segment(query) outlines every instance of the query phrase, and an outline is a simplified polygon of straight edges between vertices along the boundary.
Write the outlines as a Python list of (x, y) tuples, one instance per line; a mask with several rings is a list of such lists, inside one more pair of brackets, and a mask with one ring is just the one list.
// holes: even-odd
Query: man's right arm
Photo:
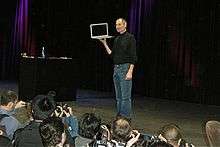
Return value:
[(102, 39), (99, 40), (103, 43), (103, 44), (106, 50), (109, 55), (113, 52), (112, 51), (109, 47), (106, 41), (106, 38)]

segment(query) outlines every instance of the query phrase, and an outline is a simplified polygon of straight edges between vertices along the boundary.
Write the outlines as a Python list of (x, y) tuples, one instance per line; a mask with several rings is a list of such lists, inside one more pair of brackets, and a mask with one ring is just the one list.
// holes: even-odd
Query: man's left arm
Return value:
[(131, 80), (132, 78), (133, 71), (134, 67), (134, 64), (130, 64), (128, 71), (126, 75), (126, 80)]
[(132, 78), (134, 67), (135, 62), (137, 61), (136, 48), (136, 41), (133, 35), (132, 36), (130, 39), (129, 45), (130, 57), (131, 62), (127, 73), (126, 76), (126, 80), (131, 80)]

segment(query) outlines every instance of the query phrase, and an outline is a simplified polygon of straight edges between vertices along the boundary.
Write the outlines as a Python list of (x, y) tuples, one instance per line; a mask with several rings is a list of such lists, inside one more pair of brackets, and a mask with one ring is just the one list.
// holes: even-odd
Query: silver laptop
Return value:
[(90, 24), (90, 34), (92, 39), (101, 39), (106, 38), (110, 38), (113, 36), (109, 36), (108, 27), (108, 23), (98, 23), (96, 24)]

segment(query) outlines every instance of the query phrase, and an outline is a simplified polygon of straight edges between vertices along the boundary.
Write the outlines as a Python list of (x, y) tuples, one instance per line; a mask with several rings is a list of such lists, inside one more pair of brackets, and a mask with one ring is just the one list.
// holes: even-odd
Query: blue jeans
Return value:
[(125, 80), (126, 75), (128, 71), (130, 64), (128, 63), (126, 63), (124, 64), (115, 65), (114, 68), (114, 72), (113, 77), (115, 89), (116, 98), (117, 106), (117, 113), (121, 115), (125, 116), (129, 118), (131, 117), (132, 110), (131, 103), (131, 94), (132, 84), (132, 80)]

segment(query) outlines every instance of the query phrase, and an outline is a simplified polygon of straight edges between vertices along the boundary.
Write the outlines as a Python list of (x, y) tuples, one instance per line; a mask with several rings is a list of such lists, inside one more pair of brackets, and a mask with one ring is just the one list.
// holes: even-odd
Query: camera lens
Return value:
[(57, 113), (61, 113), (61, 108), (57, 107), (56, 110)]
[(66, 103), (64, 106), (63, 104), (63, 108), (68, 114), (69, 112), (68, 106), (69, 107)]

